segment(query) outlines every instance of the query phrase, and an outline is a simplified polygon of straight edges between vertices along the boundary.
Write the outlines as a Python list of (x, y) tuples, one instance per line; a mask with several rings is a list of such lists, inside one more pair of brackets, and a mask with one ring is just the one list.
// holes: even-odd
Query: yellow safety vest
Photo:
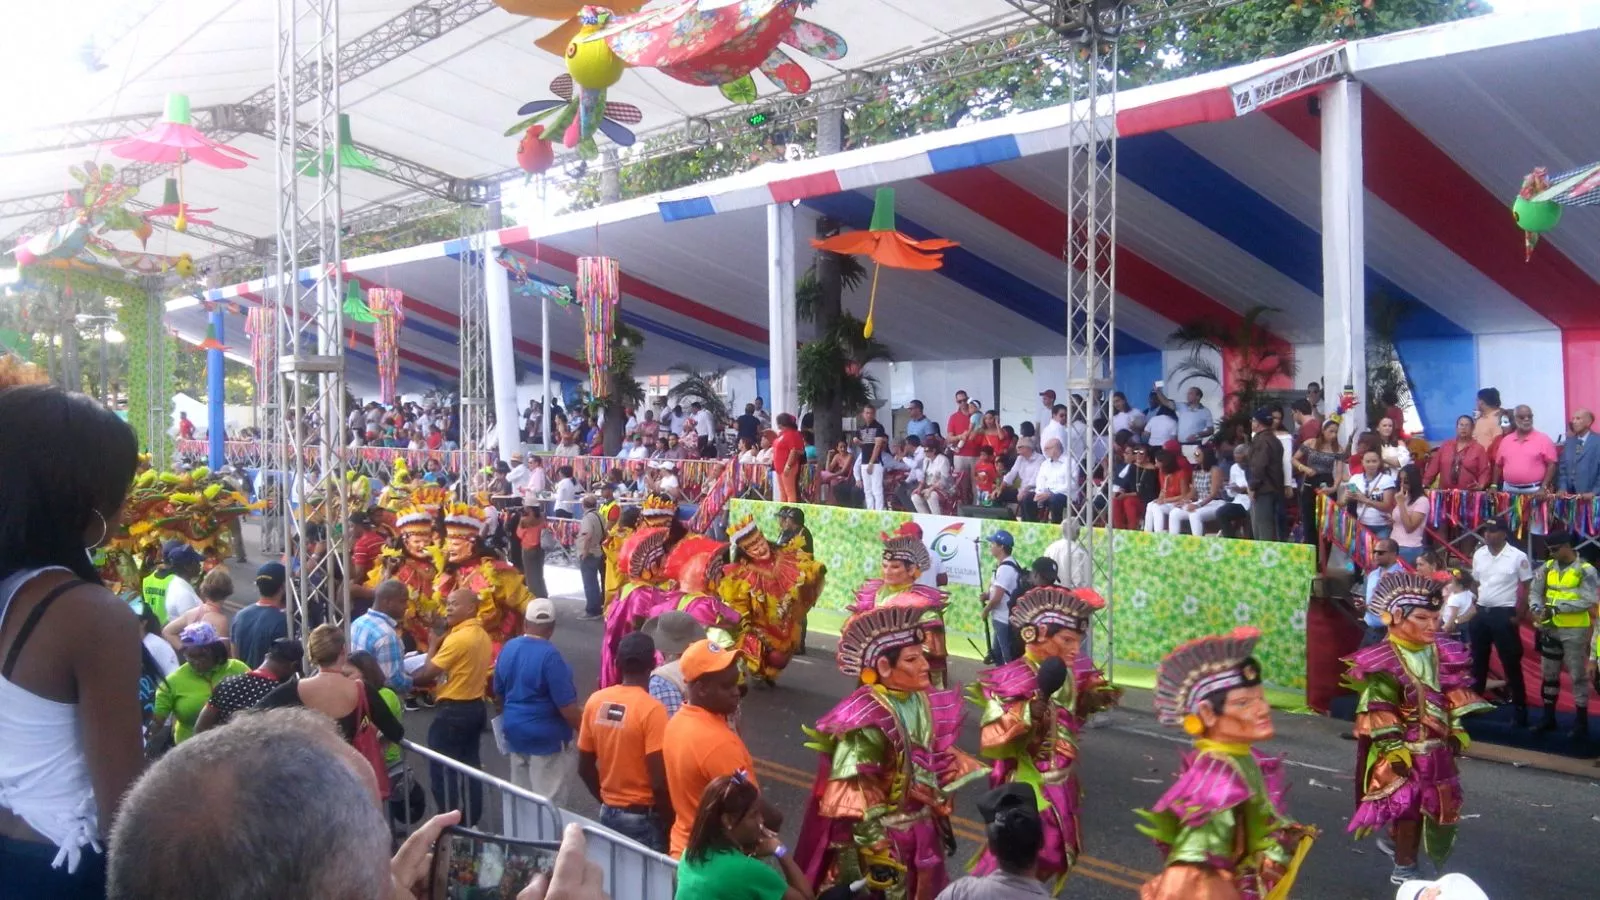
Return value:
[(166, 610), (166, 594), (168, 586), (175, 576), (169, 572), (165, 577), (159, 577), (153, 573), (143, 579), (141, 587), (142, 598), (147, 606), (154, 612), (159, 622), (164, 626), (168, 621)]
[(1546, 567), (1546, 604), (1552, 610), (1551, 623), (1556, 628), (1587, 628), (1590, 624), (1591, 615), (1589, 611), (1575, 612), (1553, 612), (1557, 603), (1576, 602), (1580, 599), (1579, 589), (1583, 576), (1584, 563), (1580, 561), (1563, 570), (1553, 563)]

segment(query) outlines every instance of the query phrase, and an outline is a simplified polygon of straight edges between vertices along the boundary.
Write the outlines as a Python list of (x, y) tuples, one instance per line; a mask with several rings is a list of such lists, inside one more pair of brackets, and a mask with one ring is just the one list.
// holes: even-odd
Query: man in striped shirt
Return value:
[(413, 688), (413, 679), (404, 669), (404, 645), (398, 631), (398, 625), (404, 618), (409, 597), (407, 587), (401, 581), (391, 579), (381, 582), (375, 590), (372, 608), (351, 623), (351, 653), (366, 651), (376, 659), (385, 676), (385, 685), (403, 697)]

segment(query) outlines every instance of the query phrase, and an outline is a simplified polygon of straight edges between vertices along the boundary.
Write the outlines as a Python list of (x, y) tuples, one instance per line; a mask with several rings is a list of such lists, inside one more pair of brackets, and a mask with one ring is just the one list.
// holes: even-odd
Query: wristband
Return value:
[(788, 849), (784, 845), (780, 843), (775, 849), (773, 853), (773, 857), (780, 860), (786, 857), (788, 853)]

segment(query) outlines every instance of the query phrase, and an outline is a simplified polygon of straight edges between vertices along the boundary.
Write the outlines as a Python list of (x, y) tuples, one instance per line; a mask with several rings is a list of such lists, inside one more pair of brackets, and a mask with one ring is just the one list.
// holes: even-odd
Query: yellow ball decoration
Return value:
[(625, 65), (604, 40), (585, 40), (588, 35), (599, 29), (594, 26), (583, 28), (567, 48), (566, 57), (567, 69), (574, 82), (582, 88), (594, 91), (605, 90), (618, 82), (623, 74)]
[(1183, 730), (1192, 737), (1197, 737), (1204, 733), (1204, 726), (1199, 717), (1193, 714), (1188, 714), (1183, 718), (1182, 725)]

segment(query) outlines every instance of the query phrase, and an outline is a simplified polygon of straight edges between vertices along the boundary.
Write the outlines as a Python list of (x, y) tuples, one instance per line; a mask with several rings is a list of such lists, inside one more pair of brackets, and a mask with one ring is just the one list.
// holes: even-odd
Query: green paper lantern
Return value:
[(169, 93), (166, 98), (164, 117), (164, 121), (175, 124), (188, 125), (192, 124), (191, 117), (190, 101), (186, 94), (179, 93)]
[(310, 177), (318, 177), (324, 165), (331, 167), (336, 162), (340, 168), (367, 171), (375, 171), (378, 167), (377, 162), (356, 147), (352, 135), (350, 120), (348, 114), (340, 114), (337, 143), (337, 148), (319, 154), (309, 151), (301, 151), (296, 155), (300, 166), (300, 174)]
[(1550, 231), (1558, 225), (1562, 217), (1563, 208), (1559, 203), (1552, 201), (1538, 201), (1518, 196), (1514, 202), (1512, 208), (1514, 218), (1519, 228), (1526, 232), (1534, 234), (1542, 234)]
[(166, 178), (164, 184), (163, 205), (168, 206), (176, 206), (181, 203), (177, 182), (175, 178)]

